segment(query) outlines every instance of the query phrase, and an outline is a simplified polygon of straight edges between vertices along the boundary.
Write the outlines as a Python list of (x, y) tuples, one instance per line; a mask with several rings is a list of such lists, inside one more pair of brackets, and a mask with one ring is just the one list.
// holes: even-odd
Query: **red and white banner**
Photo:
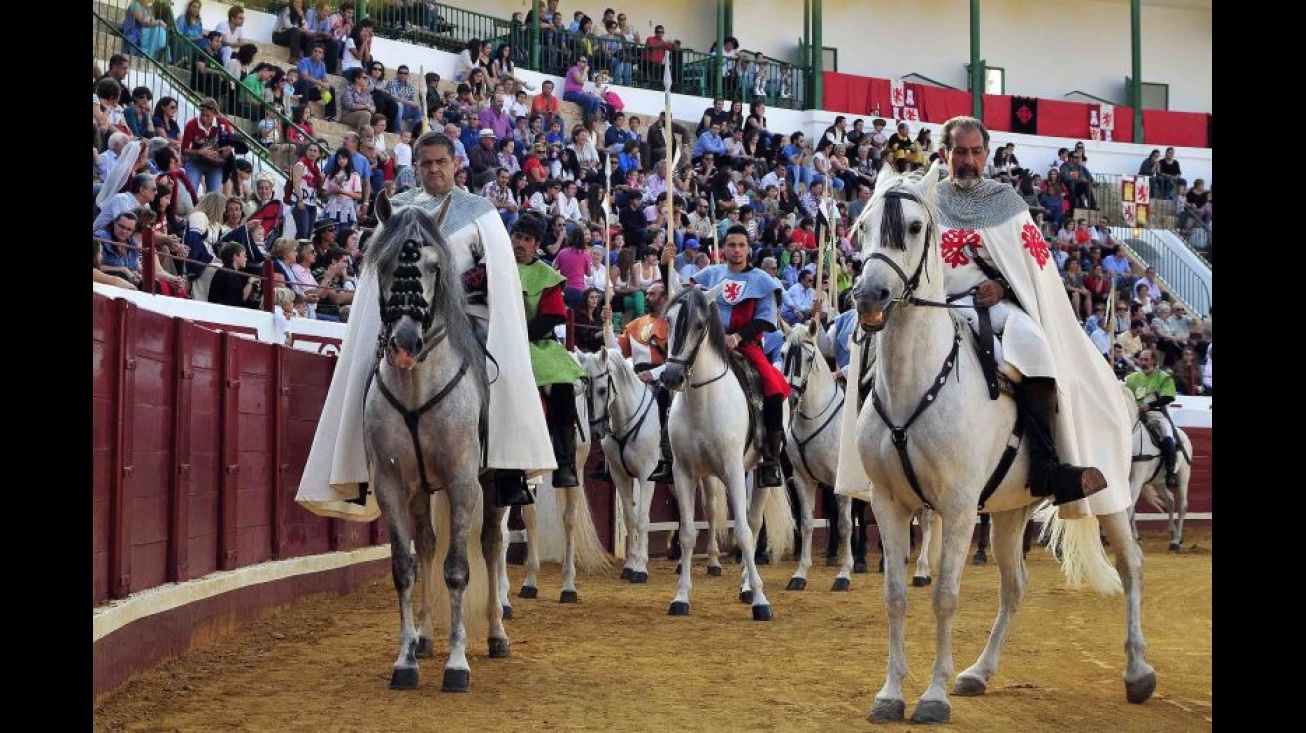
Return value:
[(1089, 130), (1091, 139), (1097, 141), (1113, 141), (1113, 136), (1115, 115), (1113, 105), (1098, 104), (1089, 104)]
[(920, 122), (920, 115), (914, 90), (910, 88), (901, 79), (890, 79), (890, 89), (891, 113), (894, 119), (899, 121)]
[(1143, 227), (1147, 225), (1150, 200), (1150, 176), (1121, 176), (1121, 196), (1123, 217), (1127, 225), (1133, 227)]

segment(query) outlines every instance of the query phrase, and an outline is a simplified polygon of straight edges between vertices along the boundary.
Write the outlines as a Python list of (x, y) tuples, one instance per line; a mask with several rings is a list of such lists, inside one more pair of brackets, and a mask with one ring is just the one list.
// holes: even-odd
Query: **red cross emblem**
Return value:
[(1035, 259), (1040, 269), (1044, 267), (1050, 256), (1048, 245), (1037, 228), (1031, 223), (1026, 223), (1023, 228), (1021, 234), (1023, 245), (1029, 255)]
[(953, 268), (969, 265), (972, 261), (964, 249), (968, 245), (977, 250), (982, 247), (980, 235), (975, 230), (959, 229), (944, 229), (941, 241), (941, 252), (943, 260)]
[(733, 306), (741, 300), (745, 290), (745, 283), (740, 281), (728, 280), (725, 284), (722, 294), (723, 301)]

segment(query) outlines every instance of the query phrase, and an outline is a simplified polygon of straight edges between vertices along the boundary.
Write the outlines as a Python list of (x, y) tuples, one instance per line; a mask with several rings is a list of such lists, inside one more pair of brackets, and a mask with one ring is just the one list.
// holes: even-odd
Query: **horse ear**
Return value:
[(777, 321), (779, 328), (783, 335), (787, 338), (791, 331), (791, 328), (788, 323), (784, 318), (778, 318)]
[[(818, 327), (818, 323), (816, 318), (811, 318), (807, 323), (807, 328), (809, 335), (814, 336), (817, 334)], [(782, 321), (784, 319), (779, 319)]]
[(705, 291), (705, 295), (709, 303), (715, 302), (720, 296), (724, 290), (725, 286), (729, 281), (723, 278), (717, 285)]
[(392, 206), (388, 195), (382, 193), (377, 199), (375, 210), (378, 219), (382, 224), (387, 223), (393, 212)]
[(921, 180), (919, 187), (919, 193), (924, 200), (935, 200), (935, 193), (937, 189), (937, 185), (944, 175), (946, 171), (940, 160), (936, 159)]
[(890, 187), (894, 181), (898, 180), (900, 176), (895, 170), (885, 164), (880, 169), (876, 179), (876, 185), (872, 196), (877, 196)]

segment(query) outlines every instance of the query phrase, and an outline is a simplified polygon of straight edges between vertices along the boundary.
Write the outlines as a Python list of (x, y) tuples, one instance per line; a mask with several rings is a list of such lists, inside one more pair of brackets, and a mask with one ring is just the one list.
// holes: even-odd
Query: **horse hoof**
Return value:
[(912, 579), (912, 585), (915, 587), (925, 587), (931, 585), (932, 581), (932, 578), (928, 576), (914, 576)]
[(859, 574), (866, 574), (868, 571), (868, 565), (864, 559), (855, 561), (853, 567), (853, 572)]
[(720, 577), (722, 574), (722, 568), (719, 566), (709, 566), (707, 569), (707, 575), (713, 577)]
[(1169, 543), (1169, 551), (1175, 553), (1179, 552), (1181, 548), (1180, 544), (1176, 542)]
[(489, 656), (492, 658), (506, 658), (511, 656), (509, 642), (506, 638), (489, 637), (488, 644)]
[(1156, 687), (1156, 674), (1152, 672), (1135, 681), (1125, 681), (1127, 701), (1134, 704), (1141, 704), (1146, 702), (1152, 695)]
[(633, 573), (632, 568), (626, 567), (622, 569), (620, 576), (619, 576), (621, 580), (630, 580)]
[(571, 604), (578, 603), (578, 594), (576, 591), (568, 590), (563, 590), (560, 596), (559, 602), (565, 604)]
[(676, 567), (674, 572), (678, 574), (682, 573), (682, 566), (679, 562)]
[(986, 694), (987, 688), (986, 682), (978, 677), (962, 675), (958, 677), (955, 683), (951, 694), (961, 696), (981, 696)]
[(433, 654), (433, 643), (431, 639), (426, 637), (419, 637), (417, 643), (415, 654), (416, 658), (432, 658)]
[(397, 668), (393, 669), (390, 684), (390, 689), (401, 690), (407, 690), (416, 689), (419, 681), (419, 671), (417, 667), (409, 668)]
[(683, 602), (675, 601), (670, 606), (668, 614), (672, 616), (688, 616), (690, 613), (689, 602)]
[(848, 578), (840, 577), (835, 579), (831, 590), (835, 592), (845, 592), (849, 590), (850, 586), (850, 581)]
[(465, 693), (470, 691), (469, 670), (457, 669), (445, 669), (443, 678), (442, 691), (447, 692), (454, 692)]
[(629, 580), (632, 584), (643, 584), (648, 582), (648, 572), (638, 571), (640, 572), (633, 572)]
[(786, 587), (786, 590), (797, 591), (805, 590), (807, 583), (806, 578), (796, 577), (792, 577), (789, 581)]
[(898, 722), (902, 721), (905, 715), (905, 702), (902, 700), (876, 700), (874, 705), (867, 717), (870, 722)]
[(749, 590), (739, 592), (739, 602), (746, 604), (751, 604), (753, 599), (753, 592)]
[(827, 555), (825, 558), (825, 564), (827, 567), (836, 566), (838, 565), (838, 560), (837, 556), (833, 555)]
[(981, 550), (982, 551), (977, 551), (974, 555), (972, 562), (973, 565), (986, 565), (988, 560), (985, 552)]
[(883, 557), (881, 557), (878, 564), (877, 572), (881, 574), (885, 572), (885, 565)]
[(950, 719), (950, 705), (947, 701), (931, 700), (921, 702), (911, 717), (911, 722), (919, 724), (932, 724), (947, 723)]
[(770, 605), (756, 605), (752, 607), (752, 616), (754, 621), (768, 621), (772, 620), (772, 611)]
[(507, 620), (513, 618), (513, 607), (505, 604), (502, 608), (502, 619)]
[(538, 596), (538, 588), (534, 586), (522, 586), (518, 594), (520, 598), (529, 599), (536, 599)]

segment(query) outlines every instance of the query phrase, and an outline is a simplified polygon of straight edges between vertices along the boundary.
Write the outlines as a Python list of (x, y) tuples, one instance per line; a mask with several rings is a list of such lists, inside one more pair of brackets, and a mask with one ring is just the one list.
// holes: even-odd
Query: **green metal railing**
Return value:
[[(378, 36), (425, 45), (454, 53), (462, 52), (471, 40), (489, 41), (496, 47), (501, 43), (510, 41), (512, 22), (500, 18), (451, 6), (425, 2), (406, 2), (395, 0), (373, 0), (366, 4), (366, 16), (374, 22)], [(521, 48), (525, 48), (524, 38), (518, 38)]]
[[(115, 53), (122, 53), (141, 63), (172, 86), (172, 97), (185, 98), (196, 106), (203, 97), (210, 97), (217, 101), (227, 121), (246, 138), (252, 153), (282, 176), (289, 174), (259, 141), (258, 123), (270, 113), (282, 131), (294, 127), (307, 139), (314, 139), (326, 153), (331, 149), (321, 138), (309, 135), (304, 129), (297, 126), (276, 106), (252, 91), (214, 59), (189, 40), (170, 33), (168, 45), (158, 53), (158, 58), (150, 57), (126, 40), (121, 33), (121, 20), (115, 23), (110, 19), (123, 17), (124, 9), (98, 1), (94, 6), (96, 59), (106, 64), (108, 57)], [(150, 84), (144, 84), (154, 90), (156, 99), (162, 94)], [(180, 121), (190, 119), (179, 110)], [(135, 86), (130, 75), (127, 83)], [(163, 84), (158, 79), (153, 84)]]

